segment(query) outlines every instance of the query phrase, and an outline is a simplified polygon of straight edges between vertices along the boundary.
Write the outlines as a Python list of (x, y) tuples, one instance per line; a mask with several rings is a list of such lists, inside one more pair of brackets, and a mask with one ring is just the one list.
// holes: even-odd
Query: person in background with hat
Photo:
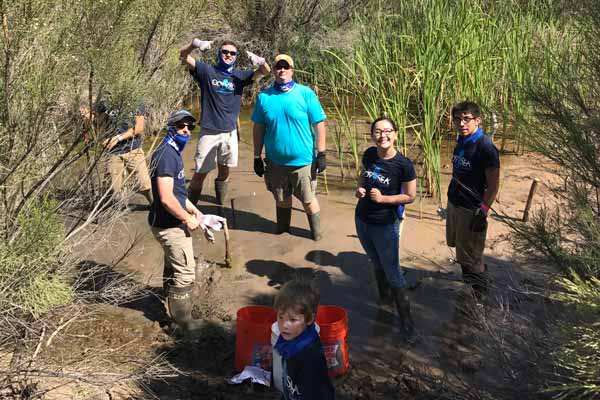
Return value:
[[(291, 57), (284, 54), (276, 56), (274, 69), (275, 81), (273, 85), (260, 93), (256, 102), (251, 119), (254, 123), (253, 131), (254, 149), (254, 171), (260, 177), (264, 176), (267, 189), (273, 193), (276, 205), (277, 233), (289, 232), (292, 208), (292, 194), (301, 201), (307, 214), (312, 237), (316, 242), (322, 238), (320, 223), (320, 206), (315, 194), (317, 173), (324, 171), (326, 167), (326, 140), (325, 113), (314, 91), (308, 87), (297, 83), (293, 80), (294, 63)], [(265, 160), (261, 156), (263, 145), (265, 149)], [(313, 131), (314, 127), (317, 135), (316, 146)]]
[[(144, 152), (142, 148), (142, 139), (145, 123), (146, 108), (144, 104), (138, 105), (132, 113), (126, 113), (119, 107), (113, 106), (109, 107), (103, 101), (98, 101), (93, 106), (93, 112), (89, 111), (89, 106), (84, 105), (80, 106), (80, 114), (87, 120), (95, 124), (97, 128), (101, 129), (101, 134), (105, 137), (102, 142), (106, 152), (105, 166), (111, 182), (111, 189), (116, 199), (121, 200), (126, 204), (127, 200), (123, 195), (123, 184), (131, 175), (135, 179), (134, 186), (137, 191), (144, 196), (150, 206), (152, 202), (150, 178)], [(89, 136), (89, 132), (84, 135)]]
[(200, 197), (206, 176), (212, 170), (218, 167), (218, 174), (215, 180), (215, 191), (217, 203), (223, 205), (226, 197), (230, 168), (238, 166), (238, 144), (237, 123), (240, 112), (243, 89), (254, 81), (269, 73), (270, 69), (264, 58), (247, 51), (247, 56), (254, 65), (260, 67), (256, 70), (244, 70), (234, 69), (238, 54), (237, 47), (234, 42), (227, 40), (222, 43), (218, 53), (218, 63), (214, 65), (207, 64), (194, 58), (189, 54), (196, 48), (203, 52), (211, 48), (212, 41), (205, 41), (194, 38), (192, 42), (180, 49), (180, 57), (183, 63), (188, 66), (189, 71), (201, 90), (201, 129), (195, 155), (195, 173), (189, 184), (189, 197), (192, 203), (196, 204)]
[(192, 305), (191, 297), (195, 274), (195, 264), (191, 232), (200, 227), (207, 232), (210, 228), (218, 230), (224, 219), (213, 215), (204, 215), (187, 198), (184, 165), (181, 153), (186, 145), (195, 126), (196, 119), (186, 110), (180, 110), (171, 114), (167, 123), (167, 134), (152, 156), (151, 163), (151, 181), (154, 200), (149, 213), (148, 219), (152, 232), (161, 245), (164, 251), (163, 289), (166, 291), (168, 312), (174, 323), (188, 331), (191, 331), (202, 326), (202, 321), (194, 320), (191, 315)]

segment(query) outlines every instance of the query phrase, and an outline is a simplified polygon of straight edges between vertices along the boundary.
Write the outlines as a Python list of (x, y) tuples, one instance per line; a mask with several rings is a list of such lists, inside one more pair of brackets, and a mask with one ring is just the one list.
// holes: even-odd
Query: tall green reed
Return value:
[[(441, 202), (441, 146), (451, 127), (449, 114), (452, 104), (467, 99), (479, 103), (484, 112), (484, 128), (487, 116), (501, 117), (503, 141), (511, 132), (517, 143), (517, 149), (523, 152), (523, 138), (519, 123), (531, 113), (526, 105), (522, 88), (531, 77), (530, 68), (542, 46), (536, 42), (556, 39), (556, 34), (545, 34), (554, 15), (545, 0), (539, 5), (525, 5), (515, 0), (508, 1), (428, 0), (414, 1), (400, 0), (392, 4), (380, 4), (380, 13), (358, 19), (363, 28), (354, 46), (354, 53), (342, 55), (332, 50), (325, 51), (321, 60), (315, 60), (329, 70), (320, 80), (325, 84), (352, 95), (372, 120), (385, 113), (399, 125), (399, 151), (412, 158), (424, 157), (421, 173), (425, 179), (427, 191)], [(357, 136), (351, 136), (346, 139), (354, 155), (358, 152)], [(344, 110), (344, 96), (331, 96), (336, 109)], [(411, 154), (413, 146), (422, 149), (420, 154)]]

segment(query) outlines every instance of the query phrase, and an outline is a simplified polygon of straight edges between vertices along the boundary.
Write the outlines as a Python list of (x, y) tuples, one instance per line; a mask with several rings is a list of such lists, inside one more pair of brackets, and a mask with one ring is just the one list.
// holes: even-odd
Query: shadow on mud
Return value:
[[(276, 231), (277, 227), (274, 221), (275, 217), (275, 210), (273, 206), (272, 220), (251, 212), (241, 210), (236, 208), (233, 214), (231, 207), (214, 205), (208, 205), (202, 204), (199, 208), (202, 213), (220, 215), (226, 218), (228, 222), (228, 226), (232, 229), (253, 232), (258, 232), (276, 235)], [(290, 234), (308, 239), (312, 238), (309, 230), (299, 227), (291, 226), (290, 230)], [(294, 207), (295, 212), (304, 212)]]
[(88, 259), (79, 263), (74, 286), (79, 296), (88, 301), (128, 308), (142, 312), (148, 320), (158, 322), (162, 327), (168, 323), (168, 317), (161, 299), (162, 293), (162, 288), (157, 288), (142, 284), (135, 278), (135, 274), (125, 274), (116, 270), (110, 265), (97, 263)]
[[(317, 267), (294, 267), (284, 263), (265, 260), (251, 260), (245, 266), (249, 273), (268, 278), (270, 287), (278, 288), (293, 278), (313, 280), (320, 288), (322, 304), (343, 306), (349, 313), (349, 337), (351, 368), (344, 376), (335, 379), (337, 399), (448, 399), (452, 398), (471, 399), (493, 391), (494, 386), (507, 388), (518, 379), (501, 376), (505, 371), (490, 351), (490, 334), (499, 328), (498, 320), (506, 321), (507, 315), (498, 303), (532, 313), (534, 299), (518, 291), (524, 280), (515, 274), (505, 261), (486, 257), (492, 278), (488, 300), (479, 306), (459, 280), (460, 274), (414, 271), (415, 279), (421, 283), (411, 294), (417, 325), (422, 334), (421, 341), (411, 346), (401, 343), (396, 334), (396, 318), (394, 309), (379, 306), (370, 264), (366, 256), (357, 252), (341, 252), (336, 255), (326, 251), (312, 250), (304, 257)], [(140, 386), (158, 398), (168, 400), (194, 398), (219, 399), (279, 399), (279, 394), (275, 390), (247, 384), (232, 386), (225, 381), (234, 375), (235, 340), (234, 323), (230, 322), (209, 323), (187, 341), (172, 336), (148, 346), (159, 360), (168, 362), (173, 368), (171, 375), (145, 381)], [(78, 293), (103, 302), (142, 311), (151, 321), (166, 321), (164, 307), (155, 290), (136, 282), (132, 276), (119, 273), (106, 265), (83, 262), (77, 277)], [(273, 295), (259, 294), (250, 299), (251, 304), (272, 305)], [(343, 279), (332, 280), (333, 267), (343, 272)], [(431, 354), (437, 354), (436, 362), (430, 365)], [(523, 354), (522, 361), (530, 360), (527, 355)], [(502, 349), (496, 347), (496, 358)], [(121, 301), (114, 303), (120, 293)]]

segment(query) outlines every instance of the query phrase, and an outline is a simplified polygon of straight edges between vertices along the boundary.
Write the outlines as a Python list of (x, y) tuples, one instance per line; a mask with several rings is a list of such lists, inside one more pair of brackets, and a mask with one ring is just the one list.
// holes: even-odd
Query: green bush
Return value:
[(38, 316), (56, 307), (70, 303), (73, 297), (73, 291), (65, 275), (55, 273), (60, 267), (60, 260), (64, 253), (64, 247), (62, 243), (64, 238), (64, 227), (55, 211), (56, 202), (45, 199), (31, 201), (18, 216), (16, 233), (10, 241), (0, 246), (0, 304), (4, 310), (14, 309), (15, 312), (23, 312)]
[(565, 291), (558, 294), (554, 297), (572, 308), (579, 321), (574, 324), (570, 320), (564, 329), (569, 339), (554, 353), (557, 364), (562, 376), (567, 377), (566, 381), (551, 388), (552, 392), (560, 393), (557, 398), (561, 399), (572, 398), (591, 399), (600, 397), (600, 279), (593, 277), (586, 279), (573, 272), (568, 278), (561, 278), (558, 282)]
[(578, 44), (569, 43), (570, 52), (549, 52), (546, 60), (535, 65), (533, 75), (549, 77), (531, 82), (527, 90), (536, 118), (528, 124), (527, 145), (554, 162), (558, 173), (565, 185), (553, 188), (554, 199), (535, 213), (528, 223), (513, 223), (515, 244), (525, 254), (535, 254), (562, 274), (557, 279), (559, 290), (553, 297), (568, 311), (556, 323), (556, 327), (562, 327), (560, 341), (553, 354), (553, 370), (543, 372), (553, 377), (545, 390), (557, 399), (592, 399), (600, 396), (600, 281), (600, 137), (600, 51), (600, 10), (594, 1), (577, 2), (573, 12)]

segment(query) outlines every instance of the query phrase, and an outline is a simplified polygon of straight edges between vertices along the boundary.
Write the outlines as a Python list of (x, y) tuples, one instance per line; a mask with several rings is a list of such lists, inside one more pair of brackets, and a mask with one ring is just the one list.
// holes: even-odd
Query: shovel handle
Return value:
[(230, 268), (231, 267), (231, 263), (229, 247), (229, 243), (230, 239), (228, 225), (227, 226), (227, 221), (224, 221), (223, 223), (225, 242), (225, 263), (226, 267)]

